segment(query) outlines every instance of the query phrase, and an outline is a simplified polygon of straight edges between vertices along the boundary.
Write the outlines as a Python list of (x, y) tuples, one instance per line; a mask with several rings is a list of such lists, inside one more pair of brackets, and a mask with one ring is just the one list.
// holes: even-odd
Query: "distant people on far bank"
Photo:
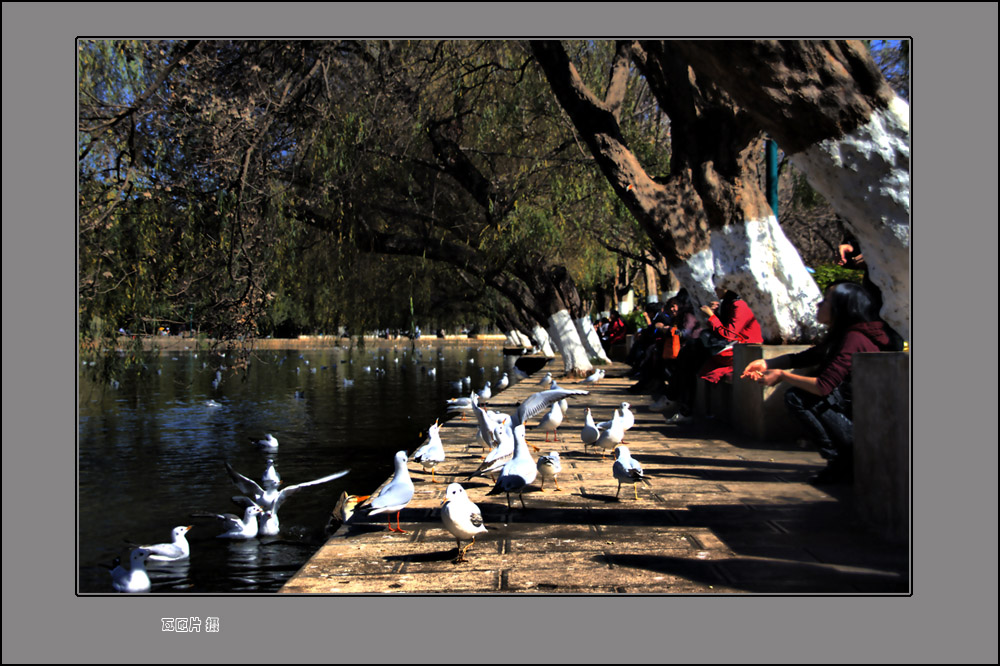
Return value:
[[(784, 398), (786, 406), (795, 419), (803, 426), (817, 445), (820, 455), (827, 460), (827, 467), (810, 481), (817, 485), (853, 481), (853, 424), (851, 374), (853, 354), (858, 352), (897, 351), (902, 349), (901, 337), (880, 319), (875, 302), (864, 287), (852, 282), (838, 281), (828, 287), (817, 309), (817, 321), (827, 326), (827, 333), (819, 344), (803, 352), (753, 361), (743, 369), (741, 376), (771, 387), (785, 381), (789, 386)], [(793, 368), (803, 368), (819, 366), (819, 373), (814, 377), (788, 372)]]

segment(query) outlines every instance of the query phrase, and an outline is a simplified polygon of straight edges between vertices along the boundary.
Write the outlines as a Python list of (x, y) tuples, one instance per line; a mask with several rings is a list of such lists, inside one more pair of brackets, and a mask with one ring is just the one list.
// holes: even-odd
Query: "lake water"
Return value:
[[(96, 386), (81, 375), (79, 384), (78, 491), (78, 592), (113, 593), (108, 568), (116, 556), (126, 557), (129, 543), (166, 543), (174, 526), (195, 525), (187, 537), (193, 549), (189, 562), (149, 566), (153, 593), (269, 593), (277, 591), (326, 540), (325, 527), (341, 491), (367, 495), (392, 473), (394, 452), (404, 448), (411, 454), (436, 418), (445, 416), (445, 399), (462, 394), (452, 384), (467, 375), (477, 391), (488, 379), (495, 384), (504, 371), (510, 372), (515, 357), (503, 357), (500, 346), (480, 343), (440, 345), (418, 341), (415, 350), (408, 345), (259, 352), (245, 376), (226, 369), (218, 389), (211, 386), (218, 367), (226, 361), (206, 352), (168, 352), (149, 356), (144, 377), (122, 382), (118, 388)], [(219, 531), (211, 520), (190, 517), (195, 512), (242, 513), (230, 499), (240, 493), (229, 479), (223, 461), (259, 483), (268, 457), (272, 457), (285, 487), (351, 468), (351, 473), (332, 482), (302, 489), (280, 507), (281, 534), (242, 542), (215, 538)], [(277, 451), (264, 452), (248, 440), (271, 432), (280, 442)]]

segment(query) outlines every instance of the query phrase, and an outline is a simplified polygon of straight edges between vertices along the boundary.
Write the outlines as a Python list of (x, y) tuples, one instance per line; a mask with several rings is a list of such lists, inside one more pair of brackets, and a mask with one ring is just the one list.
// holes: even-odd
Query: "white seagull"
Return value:
[(616, 448), (617, 457), (613, 465), (613, 473), (614, 477), (618, 482), (618, 488), (616, 494), (616, 499), (618, 498), (622, 483), (632, 483), (635, 494), (635, 499), (638, 500), (637, 489), (637, 484), (641, 482), (650, 485), (639, 463), (631, 457), (630, 453), (627, 447), (623, 445)]
[(412, 456), (413, 461), (420, 462), (425, 471), (430, 470), (432, 474), (432, 483), (437, 483), (434, 477), (434, 471), (437, 465), (445, 460), (445, 452), (442, 441), (439, 434), (439, 429), (438, 420), (429, 427), (428, 436), (428, 440), (421, 446), (416, 449)]
[(614, 416), (607, 429), (603, 429), (595, 444), (603, 448), (602, 458), (606, 455), (607, 451), (613, 450), (620, 445), (624, 436), (624, 424), (620, 412), (616, 408)]
[(303, 488), (328, 482), (346, 475), (351, 470), (344, 470), (310, 481), (292, 485), (279, 489), (281, 481), (274, 466), (273, 460), (269, 459), (261, 485), (236, 471), (227, 460), (224, 464), (231, 480), (244, 495), (231, 498), (235, 503), (243, 507), (257, 506), (264, 515), (264, 523), (261, 527), (261, 533), (267, 536), (273, 536), (279, 532), (278, 510), (288, 498)]
[(552, 372), (547, 372), (543, 378), (539, 381), (539, 385), (544, 386), (549, 386), (552, 381)]
[(510, 493), (516, 492), (521, 500), (522, 508), (525, 508), (522, 494), (525, 488), (536, 480), (537, 472), (536, 462), (532, 459), (525, 438), (525, 430), (523, 423), (515, 426), (513, 430), (515, 442), (515, 453), (511, 460), (503, 467), (494, 487), (487, 495), (495, 495), (506, 492), (508, 507), (510, 509)]
[[(633, 427), (635, 421), (634, 416), (630, 409), (630, 403), (626, 402), (622, 402), (620, 406), (623, 431), (627, 431)], [(596, 424), (600, 430), (606, 430), (610, 428), (612, 424), (611, 420)]]
[(258, 447), (268, 450), (276, 450), (278, 447), (278, 440), (269, 433), (262, 439), (257, 440), (250, 437), (250, 441)]
[[(405, 451), (398, 451), (395, 455), (394, 461), (395, 469), (393, 477), (388, 483), (376, 490), (368, 500), (357, 509), (372, 515), (387, 513), (389, 531), (406, 532), (400, 528), (399, 516), (400, 512), (412, 499), (414, 492), (414, 487), (409, 475), (407, 464), (407, 455)], [(391, 515), (394, 511), (397, 515), (397, 528), (391, 528)]]
[[(476, 535), (487, 531), (479, 507), (471, 501), (463, 487), (458, 483), (451, 483), (446, 490), (446, 498), (443, 503), (441, 511), (441, 518), (444, 526), (456, 539), (458, 550), (458, 555), (454, 562), (465, 562), (465, 552), (474, 545)], [(461, 540), (472, 539), (468, 545), (462, 548)]]
[(193, 513), (192, 517), (211, 517), (220, 522), (224, 531), (216, 536), (217, 538), (241, 540), (253, 539), (258, 535), (259, 527), (257, 516), (263, 513), (259, 506), (251, 505), (245, 509), (243, 519), (234, 514), (215, 514), (204, 512)]
[(132, 593), (147, 592), (151, 589), (151, 583), (144, 565), (151, 552), (144, 548), (135, 548), (130, 552), (129, 565), (120, 564), (111, 570), (112, 586), (118, 592)]
[(547, 479), (551, 479), (555, 484), (557, 492), (561, 490), (558, 485), (557, 475), (561, 472), (561, 464), (558, 451), (552, 451), (547, 455), (540, 456), (537, 462), (537, 471), (542, 480), (540, 490), (544, 491), (544, 483)]
[(492, 429), (490, 437), (494, 444), (484, 460), (468, 479), (478, 476), (490, 476), (500, 472), (505, 465), (513, 458), (516, 446), (515, 439), (509, 420), (496, 424)]
[[(555, 403), (568, 397), (576, 395), (587, 395), (589, 391), (570, 389), (557, 389), (536, 392), (520, 403), (515, 417), (512, 423), (512, 427), (525, 424), (528, 420)], [(535, 450), (539, 448), (532, 445)]]
[(497, 383), (497, 390), (502, 390), (506, 389), (509, 385), (509, 378), (508, 373), (504, 372), (502, 377)]
[(604, 378), (605, 373), (604, 370), (599, 368), (593, 373), (581, 381), (581, 383), (586, 383), (595, 384)]
[(545, 433), (545, 441), (548, 442), (548, 434), (552, 432), (557, 443), (558, 439), (557, 429), (563, 420), (563, 413), (560, 407), (559, 400), (552, 405), (550, 410), (540, 421), (536, 428), (539, 431)]
[(585, 424), (580, 435), (584, 444), (585, 452), (587, 446), (594, 445), (600, 436), (601, 432), (595, 423), (592, 414), (591, 410), (588, 406), (585, 411)]
[(491, 383), (490, 381), (486, 381), (483, 389), (477, 392), (478, 399), (484, 401), (488, 401), (492, 396)]
[(479, 396), (475, 393), (471, 393), (469, 397), (453, 398), (447, 400), (447, 411), (450, 413), (460, 413), (462, 420), (466, 420), (466, 413), (473, 410), (474, 407), (478, 405)]
[(191, 530), (193, 526), (177, 526), (172, 530), (170, 543), (163, 543), (148, 545), (141, 545), (140, 548), (150, 551), (149, 561), (171, 562), (187, 559), (190, 555), (190, 546), (185, 536), (187, 532)]

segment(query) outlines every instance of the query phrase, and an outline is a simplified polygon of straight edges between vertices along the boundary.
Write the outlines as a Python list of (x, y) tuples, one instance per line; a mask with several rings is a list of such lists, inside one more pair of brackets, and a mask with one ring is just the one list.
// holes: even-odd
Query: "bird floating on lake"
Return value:
[(255, 445), (266, 450), (276, 450), (279, 444), (277, 439), (271, 434), (269, 433), (262, 439), (257, 440), (250, 437), (250, 441)]
[(143, 548), (136, 548), (130, 551), (129, 565), (119, 564), (111, 570), (112, 586), (117, 592), (132, 593), (148, 592), (151, 588), (151, 583), (144, 564), (152, 552)]
[(233, 482), (244, 495), (231, 498), (235, 503), (246, 508), (256, 505), (265, 516), (261, 533), (267, 536), (277, 535), (279, 529), (278, 510), (288, 498), (303, 488), (329, 482), (348, 474), (350, 470), (342, 470), (314, 480), (288, 486), (279, 490), (281, 480), (272, 460), (268, 459), (261, 485), (236, 471), (227, 460), (224, 463), (228, 474)]
[(234, 514), (215, 514), (204, 512), (190, 514), (194, 517), (208, 517), (216, 519), (222, 526), (223, 532), (217, 535), (217, 538), (240, 540), (254, 539), (258, 534), (259, 528), (257, 516), (263, 513), (259, 506), (253, 505), (247, 507), (242, 518)]
[[(451, 483), (446, 490), (446, 498), (442, 504), (441, 517), (444, 526), (456, 539), (458, 550), (458, 555), (455, 560), (456, 563), (466, 561), (465, 557), (466, 551), (474, 545), (476, 535), (487, 531), (478, 506), (471, 501), (463, 487), (458, 483)], [(462, 548), (461, 540), (472, 539), (468, 545)]]
[(142, 545), (138, 547), (149, 551), (148, 560), (158, 562), (173, 562), (188, 559), (190, 555), (190, 546), (185, 536), (194, 526), (177, 526), (172, 530), (170, 543), (162, 543), (150, 545)]

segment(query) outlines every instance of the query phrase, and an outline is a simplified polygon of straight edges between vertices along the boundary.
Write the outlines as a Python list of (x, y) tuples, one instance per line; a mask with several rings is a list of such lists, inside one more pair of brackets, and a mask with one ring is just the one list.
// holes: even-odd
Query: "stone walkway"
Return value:
[[(440, 430), (448, 458), (436, 471), (437, 484), (417, 463), (409, 466), (417, 492), (400, 517), (405, 534), (388, 531), (382, 514), (341, 528), (282, 589), (281, 593), (616, 594), (909, 594), (910, 587), (908, 544), (889, 544), (862, 526), (853, 515), (851, 487), (816, 488), (805, 482), (824, 462), (814, 451), (801, 449), (796, 443), (756, 443), (711, 420), (669, 426), (661, 413), (649, 410), (650, 397), (628, 394), (627, 366), (614, 364), (587, 396), (572, 398), (557, 443), (545, 443), (543, 435), (531, 432), (539, 417), (529, 421), (528, 440), (546, 452), (558, 450), (563, 464), (559, 491), (538, 488), (539, 479), (524, 495), (524, 510), (515, 497), (509, 510), (505, 495), (486, 497), (493, 484), (488, 478), (467, 479), (485, 453), (475, 444), (476, 419), (448, 421)], [(623, 400), (631, 403), (636, 425), (626, 434), (626, 444), (651, 478), (651, 487), (639, 486), (637, 501), (631, 487), (623, 486), (617, 501), (611, 458), (584, 449), (580, 437), (585, 407), (591, 407), (597, 421), (609, 419)], [(455, 564), (455, 539), (441, 525), (439, 510), (447, 483), (460, 481), (480, 508), (489, 531), (467, 552), (468, 562)], [(540, 388), (539, 373), (494, 396), (487, 407), (512, 414), (519, 402)], [(553, 373), (564, 389), (580, 386)]]

